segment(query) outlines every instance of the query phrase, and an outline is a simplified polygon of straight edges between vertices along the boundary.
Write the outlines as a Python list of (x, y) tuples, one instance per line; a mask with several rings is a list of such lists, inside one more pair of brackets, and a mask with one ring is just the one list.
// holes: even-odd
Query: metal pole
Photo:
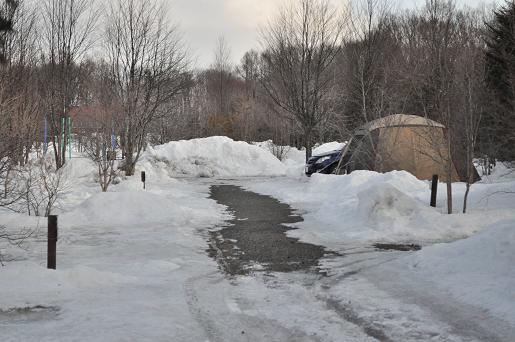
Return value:
[(72, 157), (72, 121), (70, 115), (68, 118), (68, 142), (69, 156), (70, 161)]
[(65, 117), (62, 117), (61, 120), (61, 141), (60, 152), (60, 156), (63, 160), (62, 161), (64, 165), (64, 161), (65, 153), (64, 155), (65, 147)]
[(431, 193), (431, 197), (430, 204), (432, 207), (436, 207), (437, 196), (438, 184), (438, 175), (433, 175), (432, 180)]
[(55, 215), (48, 215), (48, 240), (47, 263), (47, 268), (56, 270), (56, 245), (58, 237), (58, 217)]

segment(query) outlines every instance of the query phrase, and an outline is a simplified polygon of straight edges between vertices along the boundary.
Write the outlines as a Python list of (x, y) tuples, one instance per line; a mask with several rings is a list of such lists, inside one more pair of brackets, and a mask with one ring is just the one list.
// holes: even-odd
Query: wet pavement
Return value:
[(229, 211), (234, 215), (234, 219), (227, 222), (227, 226), (218, 231), (211, 232), (209, 254), (218, 261), (223, 271), (231, 275), (243, 275), (259, 271), (270, 272), (289, 272), (303, 270), (316, 270), (320, 259), (327, 253), (323, 247), (301, 242), (297, 239), (288, 237), (286, 231), (296, 229), (285, 225), (302, 221), (301, 217), (294, 214), (292, 209), (286, 204), (282, 203), (271, 197), (250, 192), (233, 185), (213, 185), (211, 189), (211, 198), (228, 207)]

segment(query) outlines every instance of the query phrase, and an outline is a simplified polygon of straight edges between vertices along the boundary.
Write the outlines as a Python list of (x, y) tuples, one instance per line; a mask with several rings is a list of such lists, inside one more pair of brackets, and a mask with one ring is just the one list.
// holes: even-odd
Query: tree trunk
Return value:
[(450, 147), (447, 152), (448, 152), (448, 157), (446, 169), (447, 177), (446, 185), (447, 191), (447, 204), (448, 214), (452, 214), (453, 213), (452, 192), (452, 161), (450, 153)]
[(306, 130), (304, 136), (305, 140), (306, 156), (306, 163), (308, 160), (312, 155), (312, 134), (310, 130)]
[(474, 176), (475, 174), (473, 168), (473, 159), (471, 151), (475, 150), (474, 149), (474, 144), (468, 144), (467, 149), (467, 156), (466, 160), (467, 162), (466, 169), (467, 167), (467, 171), (466, 178), (467, 176), (466, 187), (466, 191), (464, 195), (463, 206), (463, 214), (465, 214), (467, 209), (467, 205), (468, 197), (470, 190), (471, 187), (474, 180)]
[[(56, 139), (55, 129), (52, 124), (51, 135), (51, 141), (53, 145), (54, 155), (56, 165), (56, 169), (60, 169), (62, 165), (61, 160), (61, 156), (59, 152), (59, 146), (61, 145), (56, 142), (60, 139), (58, 138)], [(59, 130), (57, 130), (57, 135), (59, 135)]]
[(134, 154), (132, 148), (132, 143), (128, 143), (128, 148), (126, 152), (125, 167), (125, 171), (127, 176), (133, 176), (135, 172), (135, 165)]
[(467, 202), (469, 193), (471, 186), (471, 185), (470, 181), (467, 181), (466, 186), (466, 191), (464, 196), (463, 209), (463, 214), (465, 214), (467, 209)]
[(125, 167), (125, 172), (126, 176), (133, 176), (135, 172), (135, 168), (134, 157), (132, 152), (130, 149), (126, 152)]
[[(452, 191), (453, 162), (452, 158), (451, 137), (450, 129), (448, 128), (447, 139), (447, 158), (446, 162), (447, 184), (447, 204), (448, 214), (453, 214)], [(448, 123), (448, 127), (451, 126)]]
[[(60, 123), (61, 127), (60, 136), (58, 140), (60, 143), (61, 149), (61, 166), (65, 166), (64, 165), (66, 161), (66, 154), (67, 148), (66, 150), (67, 143), (66, 124), (66, 117), (64, 116), (60, 118)], [(65, 122), (64, 123), (64, 124), (61, 123)]]
[(7, 170), (4, 182), (4, 199), (7, 199), (8, 195), (9, 178), (10, 176), (11, 166), (7, 167)]
[(452, 194), (452, 179), (449, 178), (447, 181), (447, 204), (448, 214), (452, 214), (453, 213)]

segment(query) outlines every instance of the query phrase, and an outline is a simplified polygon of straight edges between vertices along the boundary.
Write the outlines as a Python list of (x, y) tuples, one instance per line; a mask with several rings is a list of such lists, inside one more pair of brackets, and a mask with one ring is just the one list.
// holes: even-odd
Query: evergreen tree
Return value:
[(4, 48), (6, 35), (13, 29), (13, 24), (12, 19), (17, 8), (19, 3), (18, 0), (4, 0), (1, 8), (0, 9), (0, 62), (5, 62), (5, 57)]
[(515, 148), (513, 148), (515, 141), (515, 1), (511, 0), (494, 13), (494, 20), (487, 25), (486, 80), (492, 94), (492, 99), (495, 104), (489, 113), (485, 113), (480, 138), (482, 147), (486, 147), (485, 152), (497, 158), (504, 160), (515, 160)]

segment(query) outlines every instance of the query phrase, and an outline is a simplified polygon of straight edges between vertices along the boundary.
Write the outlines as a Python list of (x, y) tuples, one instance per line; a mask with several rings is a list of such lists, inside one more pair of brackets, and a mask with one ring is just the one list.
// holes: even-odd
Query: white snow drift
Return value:
[(399, 271), (408, 267), (408, 272), (435, 283), (444, 290), (450, 291), (454, 297), (467, 303), (488, 309), (493, 314), (515, 325), (515, 266), (515, 228), (514, 221), (505, 221), (469, 238), (452, 243), (437, 244), (423, 249), (397, 263)]
[(211, 137), (199, 139), (176, 141), (162, 145), (148, 148), (143, 157), (143, 168), (147, 165), (157, 169), (164, 168), (171, 176), (215, 177), (276, 176), (285, 176), (286, 168), (280, 161), (269, 152), (259, 147), (240, 141), (235, 141), (226, 137)]

